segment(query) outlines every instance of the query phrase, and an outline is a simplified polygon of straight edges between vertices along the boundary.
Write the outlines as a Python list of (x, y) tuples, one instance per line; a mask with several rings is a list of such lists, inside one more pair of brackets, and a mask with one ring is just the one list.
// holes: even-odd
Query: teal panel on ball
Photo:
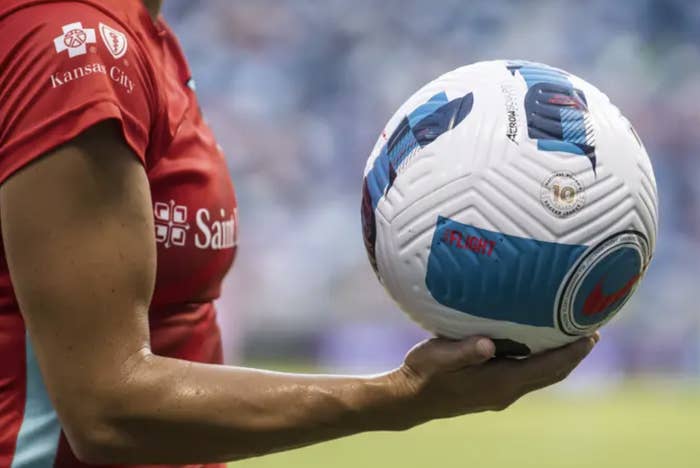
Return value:
[(585, 245), (554, 243), (500, 233), (461, 223), (445, 217), (438, 217), (432, 241), (425, 281), (428, 289), (435, 300), (445, 306), (478, 317), (544, 327), (553, 327), (555, 322), (553, 310), (558, 289), (568, 272), (587, 248)]

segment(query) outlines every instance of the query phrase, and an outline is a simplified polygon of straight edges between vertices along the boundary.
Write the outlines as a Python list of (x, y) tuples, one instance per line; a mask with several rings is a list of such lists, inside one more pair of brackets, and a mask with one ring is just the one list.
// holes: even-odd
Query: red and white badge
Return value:
[(54, 45), (57, 53), (67, 51), (70, 58), (86, 54), (87, 50), (86, 44), (96, 43), (95, 32), (93, 28), (83, 28), (81, 21), (62, 26), (63, 34), (54, 39)]
[(99, 31), (104, 43), (112, 56), (116, 59), (118, 59), (124, 56), (127, 50), (128, 44), (127, 38), (125, 34), (103, 23), (99, 23)]

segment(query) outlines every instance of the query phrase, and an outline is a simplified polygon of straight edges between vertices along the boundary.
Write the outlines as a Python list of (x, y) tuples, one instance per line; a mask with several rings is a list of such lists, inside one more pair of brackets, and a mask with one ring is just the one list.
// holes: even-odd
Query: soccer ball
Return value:
[(494, 338), (499, 355), (523, 356), (565, 344), (593, 332), (614, 317), (631, 296), (652, 259), (657, 233), (657, 193), (653, 170), (643, 145), (630, 123), (600, 90), (578, 77), (546, 65), (524, 61), (487, 61), (459, 68), (430, 82), (407, 100), (385, 126), (366, 164), (363, 186), (362, 215), (364, 240), (370, 261), (383, 286), (403, 310), (419, 324), (436, 335), (456, 339), (479, 333)]

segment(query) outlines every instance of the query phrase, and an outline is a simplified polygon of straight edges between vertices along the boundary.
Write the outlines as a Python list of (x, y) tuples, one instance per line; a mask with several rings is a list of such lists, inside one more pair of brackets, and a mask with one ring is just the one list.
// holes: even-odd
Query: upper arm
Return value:
[(124, 142), (114, 121), (106, 121), (89, 129), (73, 140), (51, 151), (13, 175), (0, 186), (0, 215), (5, 252), (15, 293), (49, 393), (64, 425), (70, 431), (71, 418), (82, 417), (94, 410), (89, 403), (115, 388), (128, 377), (129, 358), (148, 350), (148, 312), (155, 276), (156, 252), (149, 186), (143, 166)]
[[(144, 168), (158, 102), (146, 45), (115, 6), (111, 11), (80, 2), (44, 2), (0, 12), (0, 31), (13, 40), (0, 42), (0, 211), (4, 249), (15, 294), (47, 388), (69, 437), (73, 421), (89, 416), (125, 380), (129, 357), (148, 347), (148, 311), (155, 275), (155, 241), (149, 185)], [(115, 55), (101, 33), (103, 26), (124, 36), (126, 53)]]

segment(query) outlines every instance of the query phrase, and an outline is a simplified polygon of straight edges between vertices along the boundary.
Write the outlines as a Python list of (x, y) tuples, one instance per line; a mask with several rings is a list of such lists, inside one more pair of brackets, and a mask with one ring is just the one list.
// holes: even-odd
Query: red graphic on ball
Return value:
[(606, 295), (603, 291), (603, 284), (605, 280), (605, 277), (599, 281), (585, 300), (583, 307), (583, 316), (592, 316), (603, 312), (612, 305), (625, 297), (631, 290), (641, 277), (641, 273), (634, 276), (620, 288), (612, 293)]

